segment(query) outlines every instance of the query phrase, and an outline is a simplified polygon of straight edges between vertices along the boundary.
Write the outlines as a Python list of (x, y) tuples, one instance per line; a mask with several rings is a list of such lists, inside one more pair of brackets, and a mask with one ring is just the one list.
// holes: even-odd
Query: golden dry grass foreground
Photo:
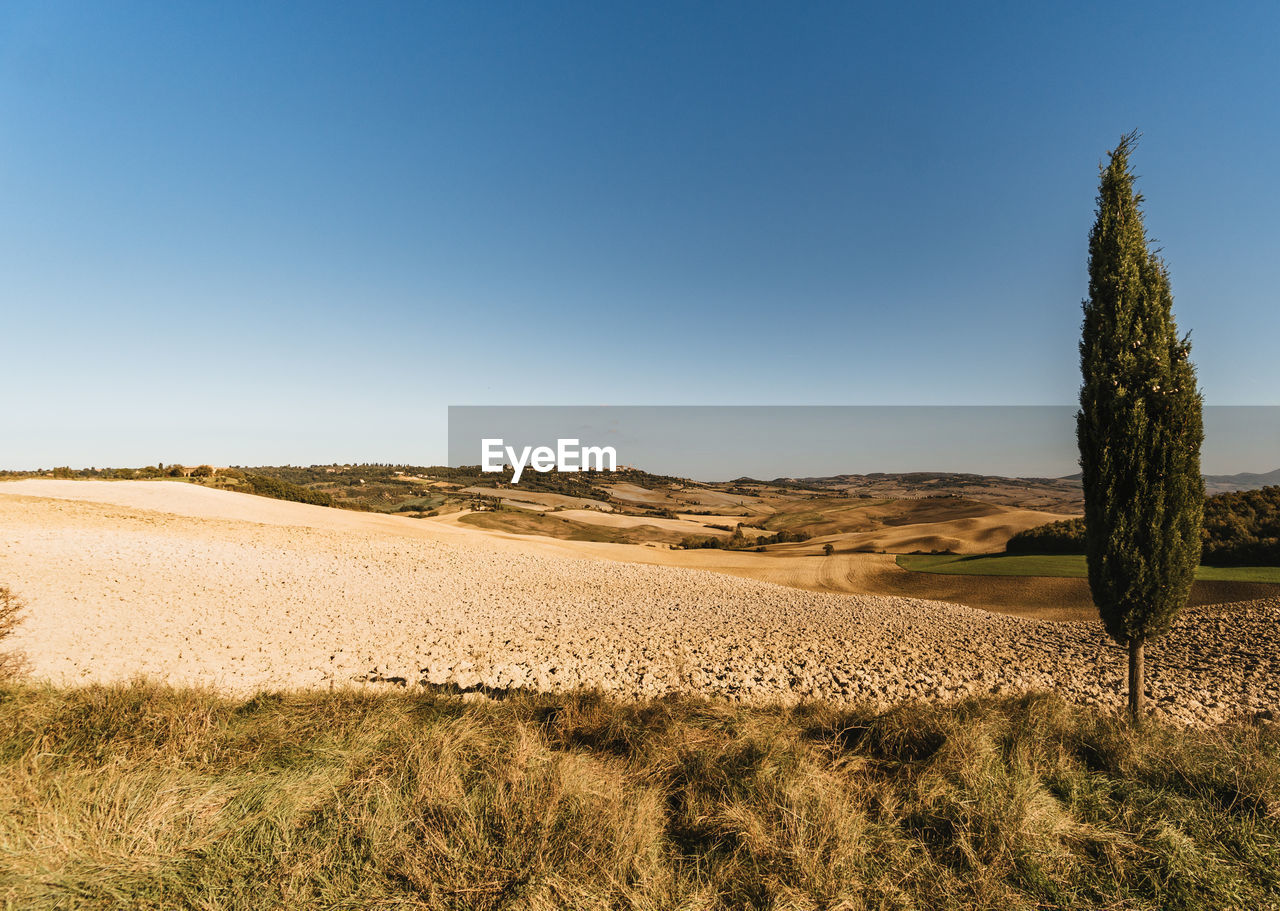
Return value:
[[(750, 699), (818, 697), (885, 704), (909, 698), (953, 698), (981, 692), (1052, 688), (1079, 702), (1118, 705), (1124, 682), (1124, 655), (1104, 639), (1097, 623), (1058, 623), (903, 596), (918, 579), (925, 597), (958, 578), (905, 573), (887, 555), (691, 551), (491, 532), (460, 523), (455, 515), (432, 521), (314, 507), (179, 483), (28, 480), (0, 484), (0, 581), (11, 585), (31, 606), (16, 643), (27, 651), (35, 677), (59, 683), (116, 682), (142, 675), (163, 682), (204, 684), (239, 693), (266, 687), (345, 687), (358, 679), (454, 685), (463, 688), (563, 690), (586, 686), (642, 697), (675, 690)], [(1273, 600), (1193, 611), (1152, 653), (1152, 688), (1172, 716), (1192, 721), (1267, 710), (1280, 703), (1280, 664), (1272, 633), (1280, 612)], [(1023, 586), (1038, 580), (994, 580)]]

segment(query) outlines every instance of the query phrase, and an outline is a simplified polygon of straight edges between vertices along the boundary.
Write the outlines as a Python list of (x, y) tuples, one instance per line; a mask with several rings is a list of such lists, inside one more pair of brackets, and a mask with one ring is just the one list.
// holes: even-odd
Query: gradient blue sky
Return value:
[(1210, 404), (1279, 404), (1280, 270), (1280, 7), (1274, 4), (559, 4), (93, 4), (45, 2), (0, 7), (0, 467), (149, 463), (444, 462), (447, 404), (1069, 404), (1077, 391), (1076, 341), (1098, 160), (1125, 130), (1145, 132), (1136, 160), (1152, 235), (1163, 246)]

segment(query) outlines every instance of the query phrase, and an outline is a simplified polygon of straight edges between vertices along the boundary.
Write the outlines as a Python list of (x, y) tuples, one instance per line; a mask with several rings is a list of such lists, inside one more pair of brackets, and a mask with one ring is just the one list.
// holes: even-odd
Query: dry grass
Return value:
[(0, 899), (13, 908), (686, 908), (1274, 908), (1280, 883), (1280, 735), (1262, 726), (1199, 733), (1153, 726), (1137, 736), (1115, 719), (1077, 710), (1047, 696), (901, 708), (882, 714), (825, 707), (751, 709), (695, 700), (622, 703), (591, 694), (513, 697), (497, 703), (425, 693), (263, 694), (247, 702), (141, 684), (66, 690), (21, 686), (0, 690)]

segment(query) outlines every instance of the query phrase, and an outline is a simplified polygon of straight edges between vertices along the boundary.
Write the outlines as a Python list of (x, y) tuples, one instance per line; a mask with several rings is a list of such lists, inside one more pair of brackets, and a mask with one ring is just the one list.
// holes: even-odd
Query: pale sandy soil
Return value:
[[(210, 684), (239, 694), (265, 687), (349, 685), (371, 675), (471, 688), (596, 686), (630, 696), (684, 690), (748, 699), (823, 697), (884, 703), (906, 698), (950, 698), (977, 691), (1052, 687), (1079, 701), (1119, 705), (1124, 675), (1123, 654), (1104, 640), (1097, 624), (1050, 623), (909, 598), (822, 593), (745, 578), (744, 554), (674, 551), (492, 534), (445, 521), (425, 521), (312, 507), (169, 482), (40, 481), (0, 483), (0, 583), (12, 585), (31, 605), (16, 644), (27, 651), (35, 677), (61, 683), (126, 680), (141, 675), (168, 682)], [(1195, 720), (1274, 708), (1280, 695), (1280, 658), (1274, 637), (1280, 603), (1260, 603), (1196, 611), (1149, 654), (1154, 695), (1179, 695), (1161, 709), (1176, 718)], [(843, 560), (777, 558), (778, 572), (841, 576), (887, 571), (884, 559)]]

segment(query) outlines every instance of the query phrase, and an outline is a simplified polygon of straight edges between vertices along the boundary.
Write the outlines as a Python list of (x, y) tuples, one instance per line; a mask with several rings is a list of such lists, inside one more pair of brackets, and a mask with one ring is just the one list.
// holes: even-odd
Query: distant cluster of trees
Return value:
[(782, 530), (771, 536), (765, 536), (756, 539), (755, 544), (760, 545), (782, 544), (789, 543), (801, 543), (807, 541), (811, 538), (810, 534), (805, 532)]
[[(349, 508), (357, 508), (355, 501), (368, 505), (384, 500), (398, 500), (404, 496), (403, 485), (406, 476), (427, 478), (468, 486), (491, 488), (511, 483), (512, 473), (509, 469), (499, 472), (483, 472), (479, 465), (455, 466), (423, 466), (366, 463), (362, 464), (301, 466), (268, 466), (253, 468), (253, 472), (303, 486), (321, 485), (337, 491), (336, 505)], [(651, 489), (685, 483), (682, 479), (652, 474), (634, 469), (622, 468), (616, 471), (562, 472), (554, 470), (545, 473), (525, 471), (518, 485), (518, 489), (606, 501), (612, 499), (609, 491), (598, 486), (602, 482), (625, 480)]]
[[(611, 494), (593, 483), (613, 474), (605, 471), (575, 472), (562, 472), (554, 469), (547, 472), (524, 472), (518, 485), (519, 489), (534, 492), (541, 492), (594, 500), (607, 501), (611, 500)], [(477, 479), (477, 483), (487, 484), (490, 479), (497, 479), (502, 483), (510, 483), (512, 474), (509, 470), (499, 474), (488, 473)]]
[(258, 474), (243, 474), (242, 487), (249, 492), (262, 496), (320, 506), (335, 506), (334, 498), (330, 494), (278, 479)]
[[(608, 502), (613, 499), (610, 491), (597, 485), (623, 481), (652, 490), (686, 485), (687, 481), (670, 476), (656, 475), (637, 469), (621, 468), (615, 471), (600, 470), (563, 472), (555, 469), (545, 472), (524, 471), (517, 486), (523, 490), (549, 493)], [(501, 472), (481, 472), (479, 466), (466, 466), (456, 469), (447, 469), (450, 481), (468, 480), (474, 486), (491, 486), (511, 483), (512, 471), (508, 469)], [(428, 469), (432, 477), (446, 477), (436, 469)]]
[(682, 549), (722, 549), (739, 550), (755, 548), (760, 549), (770, 544), (799, 543), (809, 540), (811, 535), (804, 532), (782, 530), (771, 536), (763, 536), (753, 539), (748, 538), (743, 531), (743, 525), (739, 523), (729, 538), (706, 536), (688, 536), (682, 539), (678, 546)]
[[(1219, 494), (1205, 498), (1201, 562), (1207, 565), (1280, 565), (1280, 485), (1254, 490)], [(1051, 523), (1015, 534), (1006, 545), (1007, 554), (1085, 554), (1084, 519), (1078, 518)]]
[(1085, 523), (1082, 517), (1047, 524), (1016, 533), (1009, 540), (1006, 545), (1006, 554), (1085, 554)]
[(689, 550), (696, 549), (725, 549), (729, 548), (729, 544), (727, 540), (722, 538), (710, 536), (687, 536), (681, 539), (677, 546), (681, 549)]
[(180, 464), (170, 464), (158, 463), (138, 468), (100, 468), (93, 467), (77, 469), (65, 466), (27, 471), (0, 471), (0, 477), (17, 478), (93, 479), (124, 480), (191, 477), (202, 478), (212, 477), (222, 473), (208, 464), (189, 468)]
[(1220, 494), (1206, 499), (1203, 523), (1204, 535), (1202, 562), (1213, 565), (1280, 565), (1280, 485), (1255, 490)]

